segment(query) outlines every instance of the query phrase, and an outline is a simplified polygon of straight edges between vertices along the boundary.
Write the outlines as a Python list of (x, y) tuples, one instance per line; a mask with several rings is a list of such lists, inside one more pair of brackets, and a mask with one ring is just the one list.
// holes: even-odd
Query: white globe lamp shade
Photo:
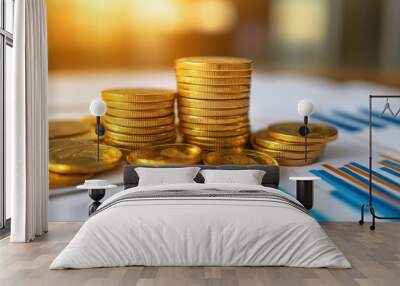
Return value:
[(314, 109), (312, 102), (307, 99), (302, 99), (298, 104), (298, 112), (301, 116), (305, 117), (308, 116), (313, 113)]
[(105, 103), (101, 100), (100, 99), (96, 99), (92, 101), (90, 105), (90, 113), (94, 116), (102, 116), (104, 115), (106, 111), (106, 107)]

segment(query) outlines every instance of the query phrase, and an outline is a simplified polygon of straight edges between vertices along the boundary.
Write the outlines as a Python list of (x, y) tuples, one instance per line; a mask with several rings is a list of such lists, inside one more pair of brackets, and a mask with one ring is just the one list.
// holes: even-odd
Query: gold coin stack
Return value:
[(74, 137), (82, 136), (88, 134), (90, 130), (90, 126), (86, 123), (74, 120), (52, 120), (48, 122), (49, 130), (49, 140), (57, 139), (61, 138)]
[(104, 124), (106, 131), (104, 138), (105, 143), (119, 148), (125, 151), (135, 150), (142, 147), (176, 142), (176, 132), (174, 122), (174, 106), (175, 92), (167, 89), (137, 88), (127, 88), (125, 89), (111, 89), (102, 91), (102, 98), (105, 102), (107, 107), (106, 115), (104, 117)]
[[(74, 120), (50, 120), (49, 123), (49, 131), (50, 151), (53, 143), (66, 138), (74, 138), (88, 135), (90, 130), (90, 126), (86, 123)], [(80, 174), (79, 175), (63, 174), (53, 172), (49, 170), (48, 172), (49, 180), (49, 189), (60, 188), (69, 186), (76, 185), (93, 176), (92, 174), (88, 174), (84, 175)]]
[(305, 143), (305, 138), (300, 133), (300, 128), (305, 125), (301, 122), (284, 122), (271, 125), (266, 129), (253, 134), (252, 141), (252, 145), (254, 149), (265, 153), (276, 159), (280, 166), (303, 166), (315, 163), (323, 152), (327, 143), (336, 140), (338, 132), (336, 128), (326, 125), (312, 123), (308, 124), (307, 147), (307, 160), (305, 160), (305, 152), (306, 148)]
[(252, 60), (241, 58), (213, 57), (192, 57), (177, 59), (176, 64), (176, 76), (179, 96), (178, 103), (180, 126), (185, 142), (197, 145), (208, 151), (224, 149), (240, 149), (248, 142), (250, 131), (248, 114), (252, 65)]
[(270, 156), (263, 152), (257, 151), (255, 150), (243, 149), (241, 150), (223, 150), (210, 152), (205, 155), (203, 159), (204, 164), (209, 165), (255, 165), (257, 164), (279, 166), (276, 160)]
[(110, 170), (120, 165), (122, 157), (121, 151), (117, 148), (110, 146), (100, 144), (100, 151), (99, 158), (97, 158), (97, 144), (96, 144), (89, 140), (76, 139), (72, 138), (63, 138), (59, 139), (49, 140), (49, 162), (48, 166), (49, 172), (49, 188), (57, 188), (64, 187), (81, 183), (86, 179), (94, 176), (94, 174)]
[(165, 165), (191, 165), (200, 163), (202, 159), (202, 152), (201, 148), (195, 145), (178, 143), (173, 144), (169, 144), (146, 147), (133, 151), (127, 156), (127, 160), (129, 164), (136, 165), (158, 166)]

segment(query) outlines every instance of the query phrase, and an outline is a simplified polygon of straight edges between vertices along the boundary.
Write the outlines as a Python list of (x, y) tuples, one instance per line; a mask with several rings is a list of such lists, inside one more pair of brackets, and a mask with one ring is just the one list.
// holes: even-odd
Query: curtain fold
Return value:
[(10, 110), (6, 111), (7, 128), (6, 133), (8, 138), (6, 148), (7, 152), (6, 163), (9, 170), (7, 187), (11, 188), (11, 231), (10, 242), (28, 242), (47, 231), (48, 177), (47, 165), (48, 159), (47, 89), (48, 66), (47, 59), (47, 36), (45, 0), (17, 0), (15, 4), (14, 33), (14, 54), (13, 91), (10, 98), (5, 99), (10, 101)]

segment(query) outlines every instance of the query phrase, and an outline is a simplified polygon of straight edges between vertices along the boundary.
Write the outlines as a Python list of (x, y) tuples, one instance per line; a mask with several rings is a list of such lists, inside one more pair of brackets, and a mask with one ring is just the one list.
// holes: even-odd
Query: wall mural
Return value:
[[(240, 58), (222, 58), (204, 57), (179, 59), (176, 63), (174, 79), (168, 73), (165, 88), (154, 87), (148, 88), (110, 88), (110, 86), (124, 86), (124, 83), (107, 80), (93, 84), (97, 99), (101, 97), (106, 106), (105, 114), (101, 119), (101, 127), (105, 128), (98, 153), (96, 130), (96, 118), (92, 116), (65, 120), (51, 120), (50, 125), (50, 152), (49, 171), (51, 192), (56, 193), (59, 189), (78, 184), (89, 178), (112, 178), (114, 183), (121, 183), (122, 165), (208, 164), (212, 165), (231, 164), (256, 164), (279, 165), (281, 170), (281, 190), (294, 195), (295, 187), (288, 177), (314, 175), (321, 179), (315, 183), (314, 207), (311, 212), (320, 221), (355, 221), (359, 219), (359, 207), (368, 200), (368, 118), (367, 99), (370, 89), (365, 83), (358, 86), (342, 85), (319, 81), (312, 82), (308, 79), (257, 74), (252, 77), (252, 60)], [(400, 119), (387, 113), (381, 114), (379, 103), (373, 114), (373, 127), (376, 133), (374, 140), (374, 182), (373, 186), (374, 202), (378, 213), (385, 216), (394, 216), (400, 212), (400, 152), (398, 142)], [(297, 112), (297, 103), (306, 96), (316, 107), (309, 120), (306, 134), (302, 134), (303, 119)], [(77, 87), (84, 82), (75, 79), (68, 85)], [(148, 82), (164, 76), (150, 75)], [(130, 86), (140, 86), (133, 80), (128, 80)], [(173, 88), (177, 82), (178, 96)], [(394, 101), (391, 109), (396, 110)]]

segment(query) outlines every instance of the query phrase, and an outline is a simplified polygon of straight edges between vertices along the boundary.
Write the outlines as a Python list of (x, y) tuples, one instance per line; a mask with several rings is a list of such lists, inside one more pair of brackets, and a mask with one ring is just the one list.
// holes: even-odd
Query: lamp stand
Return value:
[(100, 153), (100, 146), (99, 148), (100, 142), (100, 134), (99, 136), (100, 130), (100, 116), (96, 116), (96, 127), (97, 143), (97, 160), (99, 163)]
[(103, 136), (105, 133), (105, 129), (103, 125), (101, 123), (100, 116), (96, 116), (96, 126), (97, 144), (97, 161), (101, 160), (100, 159), (100, 136)]
[(309, 132), (308, 125), (308, 116), (304, 116), (304, 125), (299, 128), (299, 134), (304, 137), (305, 156), (305, 163), (307, 163), (308, 156), (307, 151), (308, 153), (307, 146), (308, 146), (307, 141), (307, 136)]

